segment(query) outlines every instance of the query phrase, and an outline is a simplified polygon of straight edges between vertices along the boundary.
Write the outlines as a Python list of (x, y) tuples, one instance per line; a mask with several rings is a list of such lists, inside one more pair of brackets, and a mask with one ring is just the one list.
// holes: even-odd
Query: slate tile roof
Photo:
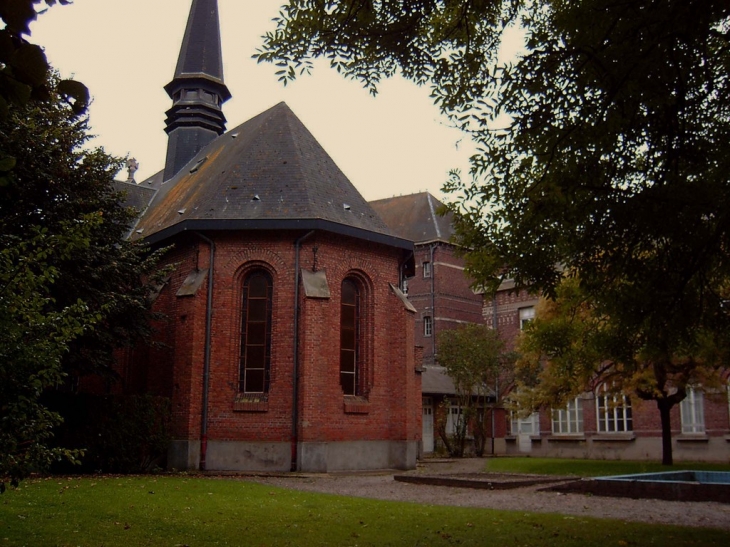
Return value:
[(427, 192), (413, 194), (371, 201), (370, 204), (383, 220), (398, 236), (413, 241), (417, 244), (422, 244), (437, 241), (448, 242), (453, 232), (451, 224), (453, 215), (449, 213), (445, 216), (440, 216), (436, 213), (443, 203)]
[(286, 104), (282, 102), (217, 138), (204, 148), (175, 177), (163, 182), (159, 174), (141, 183), (141, 187), (156, 189), (156, 195), (136, 226), (133, 237), (156, 241), (187, 229), (240, 229), (271, 228), (328, 229), (408, 249), (412, 248), (412, 242), (395, 235), (360, 194)]
[(175, 72), (175, 78), (198, 75), (223, 83), (223, 70), (217, 0), (195, 0), (192, 4)]

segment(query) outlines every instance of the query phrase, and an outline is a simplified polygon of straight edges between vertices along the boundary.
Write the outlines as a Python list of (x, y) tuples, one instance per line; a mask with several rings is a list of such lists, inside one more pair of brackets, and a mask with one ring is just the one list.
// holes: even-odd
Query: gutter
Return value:
[(215, 243), (211, 239), (198, 232), (193, 232), (207, 243), (210, 249), (207, 296), (206, 311), (206, 330), (204, 363), (201, 426), (200, 457), (200, 461), (199, 466), (201, 471), (206, 470), (207, 444), (208, 440), (207, 432), (208, 428), (208, 408), (211, 352), (211, 348), (213, 301), (213, 286), (215, 251)]
[(315, 233), (314, 229), (300, 237), (294, 242), (295, 250), (294, 299), (293, 338), (293, 395), (291, 449), (291, 455), (290, 470), (293, 472), (298, 470), (297, 460), (298, 456), (297, 452), (298, 442), (298, 399), (299, 353), (298, 355), (299, 341), (299, 264), (301, 243)]

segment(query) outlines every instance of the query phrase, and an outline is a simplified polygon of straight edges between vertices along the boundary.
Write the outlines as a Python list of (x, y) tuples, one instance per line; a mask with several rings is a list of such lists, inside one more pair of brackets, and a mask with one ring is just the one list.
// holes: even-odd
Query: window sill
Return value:
[(709, 437), (705, 434), (683, 434), (676, 437), (677, 442), (685, 442), (689, 443), (698, 442), (698, 443), (703, 442), (709, 442)]
[(344, 412), (347, 414), (369, 414), (370, 408), (370, 404), (368, 400), (364, 397), (358, 396), (344, 396)]
[[(538, 443), (542, 442), (542, 437), (539, 435), (533, 435), (529, 436), (529, 438), (532, 443)], [(505, 437), (505, 441), (510, 442), (515, 442), (518, 440), (518, 436), (512, 435), (510, 435)]]
[(633, 442), (636, 438), (633, 433), (601, 433), (591, 437), (593, 441), (600, 442)]
[(585, 435), (583, 434), (577, 434), (573, 435), (553, 435), (547, 438), (547, 442), (582, 442), (586, 440)]
[(240, 395), (234, 400), (233, 407), (234, 412), (268, 412), (268, 397), (265, 395)]

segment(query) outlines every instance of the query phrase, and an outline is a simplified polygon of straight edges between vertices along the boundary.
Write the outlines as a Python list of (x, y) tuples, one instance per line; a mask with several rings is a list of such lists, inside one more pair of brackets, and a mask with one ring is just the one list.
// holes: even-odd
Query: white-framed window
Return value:
[(539, 423), (539, 413), (535, 412), (526, 417), (519, 417), (517, 413), (513, 412), (511, 416), (511, 434), (516, 436), (521, 435), (537, 436), (540, 434)]
[(583, 418), (583, 410), (580, 398), (577, 398), (568, 402), (566, 408), (557, 410), (555, 409), (552, 410), (552, 433), (559, 435), (575, 435), (584, 433)]
[(430, 278), (432, 274), (431, 267), (431, 262), (425, 260), (422, 264), (423, 278)]
[(457, 405), (453, 404), (450, 404), (448, 411), (445, 430), (447, 435), (454, 435), (456, 432), (457, 426), (461, 412), (461, 408)]
[(620, 433), (633, 431), (633, 427), (632, 408), (630, 398), (622, 394), (610, 393), (606, 384), (602, 384), (598, 389), (596, 401), (597, 431), (601, 433)]
[(401, 286), (402, 292), (407, 295), (408, 293), (408, 279), (404, 278), (402, 281)]
[(696, 434), (705, 433), (703, 394), (701, 390), (693, 388), (688, 386), (685, 399), (680, 402), (681, 425), (683, 434)]
[(423, 319), (423, 328), (424, 336), (428, 337), (432, 336), (433, 328), (432, 322), (432, 318), (429, 316), (425, 316)]
[(530, 307), (519, 308), (519, 318), (520, 330), (524, 330), (525, 326), (531, 321), (535, 318), (535, 311), (534, 307), (530, 306)]

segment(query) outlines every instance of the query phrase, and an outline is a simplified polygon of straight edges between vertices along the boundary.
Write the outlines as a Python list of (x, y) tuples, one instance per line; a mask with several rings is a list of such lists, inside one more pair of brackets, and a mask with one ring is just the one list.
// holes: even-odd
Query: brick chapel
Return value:
[(222, 104), (231, 97), (223, 76), (217, 0), (193, 0), (174, 78), (165, 88), (173, 101), (165, 122), (169, 141), (164, 169), (141, 183), (123, 182), (129, 201), (142, 212), (130, 235), (155, 247), (172, 246), (165, 259), (175, 269), (157, 295), (153, 308), (160, 313), (157, 344), (133, 350), (119, 362), (126, 389), (166, 395), (172, 400), (173, 438), (168, 455), (169, 468), (184, 469), (327, 472), (337, 470), (415, 467), (421, 432), (421, 353), (414, 343), (415, 311), (399, 288), (405, 275), (413, 275), (413, 244), (389, 229), (284, 102), (226, 132)]

